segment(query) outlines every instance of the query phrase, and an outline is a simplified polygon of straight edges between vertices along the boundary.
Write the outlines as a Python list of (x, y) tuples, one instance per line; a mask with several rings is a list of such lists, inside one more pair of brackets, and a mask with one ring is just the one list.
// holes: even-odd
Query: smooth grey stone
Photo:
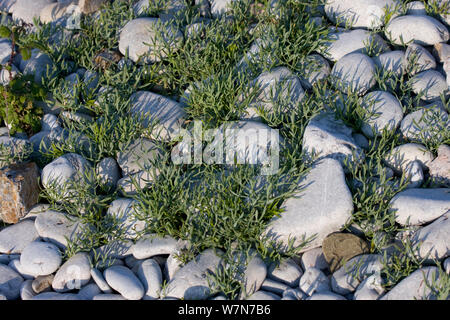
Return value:
[(399, 2), (395, 0), (368, 0), (361, 2), (356, 2), (349, 0), (333, 0), (327, 2), (324, 7), (326, 16), (334, 23), (338, 23), (338, 25), (343, 26), (350, 25), (354, 28), (359, 28), (357, 27), (372, 29), (382, 27), (384, 23), (385, 8), (389, 8), (391, 10), (395, 9), (395, 7)]
[(94, 283), (89, 283), (91, 284), (88, 284), (79, 290), (78, 295), (82, 300), (93, 300), (94, 297), (98, 295), (102, 292), (98, 286)]
[(156, 34), (156, 30), (161, 30), (165, 42), (174, 48), (183, 40), (183, 34), (172, 25), (166, 26), (162, 20), (154, 18), (145, 17), (143, 18), (138, 18), (130, 21), (120, 30), (119, 43), (119, 50), (123, 55), (127, 55), (133, 62), (148, 63), (158, 62), (162, 56), (162, 58), (166, 58), (167, 54), (162, 51), (163, 45), (157, 37)]
[(403, 226), (408, 225), (423, 225), (436, 219), (443, 215), (450, 210), (450, 189), (446, 188), (429, 188), (431, 189), (411, 188), (396, 194), (392, 199), (390, 203), (391, 210), (395, 211), (396, 222)]
[[(285, 210), (281, 216), (273, 218), (264, 233), (287, 246), (290, 238), (295, 237), (294, 246), (304, 244), (304, 240), (311, 240), (301, 249), (304, 251), (321, 245), (324, 238), (329, 234), (340, 230), (351, 217), (353, 210), (352, 196), (346, 184), (344, 170), (337, 160), (326, 158), (314, 164), (311, 170), (299, 184), (301, 188), (300, 192), (285, 201), (282, 207)], [(307, 239), (313, 237), (314, 239)]]
[(19, 274), (9, 267), (0, 263), (0, 294), (4, 295), (8, 300), (13, 300), (18, 298), (20, 294), (20, 288), (24, 280)]
[(311, 54), (305, 58), (305, 64), (301, 71), (299, 76), (301, 84), (304, 89), (312, 89), (313, 85), (318, 82), (325, 79), (329, 76), (331, 72), (331, 68), (329, 63), (325, 58), (318, 54)]
[(33, 291), (32, 286), (33, 280), (26, 280), (21, 284), (20, 289), (20, 298), (23, 300), (32, 300), (32, 298), (37, 294)]
[(322, 52), (324, 56), (334, 62), (338, 61), (346, 55), (352, 53), (359, 53), (368, 54), (367, 45), (372, 44), (374, 52), (381, 53), (389, 51), (389, 47), (383, 39), (377, 34), (373, 34), (366, 30), (357, 29), (355, 30), (349, 30), (332, 32), (329, 34), (330, 42), (326, 44), (326, 49)]
[(92, 300), (126, 300), (122, 295), (116, 294), (99, 294), (95, 296), (94, 296)]
[(44, 115), (41, 120), (41, 130), (44, 131), (50, 131), (61, 127), (56, 116), (52, 114), (44, 114)]
[[(259, 290), (266, 277), (267, 273), (267, 266), (261, 258), (259, 254), (253, 250), (251, 250), (247, 252), (237, 252), (234, 254), (234, 258), (233, 262), (237, 268), (237, 273), (235, 276), (235, 280), (237, 280), (243, 284), (243, 289), (240, 296), (240, 300), (251, 295), (255, 292)], [(225, 267), (226, 268), (230, 267), (227, 264)]]
[(159, 265), (154, 259), (149, 259), (142, 262), (139, 266), (137, 271), (137, 275), (139, 279), (140, 279), (144, 286), (145, 293), (144, 300), (151, 299), (158, 299), (160, 296), (162, 287), (163, 279), (162, 273)]
[(414, 93), (418, 95), (421, 94), (421, 99), (425, 101), (431, 101), (439, 99), (442, 94), (445, 96), (448, 94), (448, 86), (445, 77), (439, 72), (435, 70), (426, 70), (415, 75), (412, 79), (412, 89)]
[(388, 74), (392, 73), (393, 75), (398, 77), (402, 75), (403, 71), (403, 64), (405, 52), (400, 50), (394, 50), (396, 51), (391, 51), (383, 53), (377, 56), (373, 57), (373, 61), (374, 61), (376, 66)]
[(406, 15), (427, 15), (426, 9), (424, 3), (421, 1), (414, 1), (407, 3), (406, 9), (407, 7)]
[(370, 147), (369, 141), (368, 140), (364, 135), (357, 133), (352, 133), (352, 136), (356, 144), (361, 148), (365, 150), (368, 150)]
[(318, 293), (314, 294), (306, 299), (307, 300), (347, 300), (346, 298), (341, 295), (334, 293), (330, 291), (331, 292), (326, 292)]
[(435, 60), (432, 54), (428, 50), (421, 46), (412, 42), (408, 47), (403, 58), (403, 69), (410, 74), (413, 75), (417, 73), (431, 69), (435, 69), (437, 65)]
[(306, 269), (299, 282), (299, 287), (301, 291), (305, 293), (309, 296), (313, 295), (315, 293), (320, 293), (327, 292), (331, 291), (330, 282), (329, 278), (319, 269), (313, 267)]
[(182, 105), (170, 99), (152, 92), (144, 91), (136, 91), (130, 98), (131, 103), (130, 112), (133, 115), (137, 116), (144, 127), (152, 129), (151, 137), (157, 140), (168, 141), (178, 136), (186, 117), (186, 113)]
[(102, 273), (97, 269), (96, 268), (92, 268), (90, 272), (92, 277), (92, 278), (97, 285), (103, 293), (110, 294), (112, 293), (112, 289), (111, 288), (108, 284), (104, 278)]
[(122, 198), (118, 198), (111, 203), (107, 211), (106, 216), (107, 217), (114, 220), (118, 224), (117, 226), (121, 231), (126, 238), (129, 239), (135, 238), (139, 233), (145, 229), (146, 223), (144, 220), (139, 220), (139, 216), (140, 214), (139, 209), (137, 206), (138, 202), (134, 199)]
[(162, 160), (164, 154), (162, 149), (156, 145), (153, 141), (145, 138), (142, 138), (135, 140), (129, 145), (117, 154), (117, 161), (119, 166), (122, 170), (124, 176), (136, 173), (142, 170), (150, 170), (153, 166), (153, 162), (157, 162)]
[(252, 83), (252, 87), (258, 88), (256, 96), (252, 103), (249, 105), (253, 108), (261, 108), (266, 112), (271, 113), (275, 111), (274, 101), (280, 100), (284, 103), (289, 103), (288, 108), (295, 108), (297, 105), (303, 98), (305, 94), (300, 81), (298, 77), (291, 72), (287, 67), (278, 67), (268, 72), (264, 72), (257, 77)]
[(321, 247), (317, 247), (319, 248), (314, 248), (303, 253), (301, 259), (301, 265), (304, 271), (305, 270), (312, 267), (322, 270), (325, 270), (329, 268), (328, 264), (325, 258)]
[(232, 3), (238, 1), (236, 0), (210, 0), (210, 11), (212, 16), (216, 18), (220, 17), (228, 12)]
[(363, 95), (368, 91), (376, 84), (375, 75), (376, 72), (375, 65), (371, 58), (361, 53), (351, 53), (346, 55), (336, 62), (331, 71), (331, 76), (333, 83), (337, 89), (344, 93), (348, 91), (354, 92), (359, 95)]
[(98, 257), (102, 259), (97, 267), (103, 268), (109, 265), (110, 263), (115, 264), (124, 265), (123, 261), (119, 260), (125, 258), (131, 254), (131, 248), (134, 242), (127, 240), (122, 241), (120, 240), (112, 240), (112, 241), (98, 248), (93, 249), (91, 252), (91, 258)]
[(375, 274), (370, 276), (363, 280), (356, 290), (353, 299), (356, 300), (378, 300), (382, 296), (385, 291), (384, 287), (382, 285), (383, 281), (380, 275)]
[(261, 290), (276, 293), (274, 294), (282, 295), (284, 291), (289, 289), (290, 287), (287, 285), (283, 283), (266, 278), (262, 284), (261, 286)]
[(11, 260), (8, 264), (8, 268), (9, 267), (18, 273), (26, 280), (32, 280), (36, 277), (35, 276), (24, 270), (20, 262), (20, 255), (19, 258)]
[(109, 191), (114, 189), (116, 187), (117, 183), (120, 178), (120, 169), (115, 159), (110, 157), (104, 158), (96, 165), (96, 171), (97, 177), (102, 187)]
[(247, 300), (279, 300), (281, 299), (280, 296), (275, 294), (276, 293), (268, 292), (263, 290), (259, 290), (246, 299)]
[(423, 145), (415, 143), (408, 143), (396, 147), (391, 150), (385, 157), (384, 162), (391, 168), (398, 173), (402, 173), (402, 172), (407, 170), (408, 166), (415, 161), (419, 161), (422, 166), (426, 168), (430, 164), (434, 157), (432, 153)]
[(450, 257), (448, 258), (446, 258), (443, 264), (443, 267), (447, 274), (450, 274)]
[(33, 75), (36, 83), (43, 84), (43, 78), (46, 78), (52, 75), (53, 69), (54, 68), (53, 63), (50, 57), (46, 54), (42, 52), (37, 49), (32, 49), (30, 59), (26, 60), (22, 60), (19, 67), (24, 75)]
[(215, 273), (221, 263), (221, 259), (213, 249), (207, 249), (201, 253), (193, 260), (189, 262), (178, 270), (171, 279), (168, 284), (165, 292), (165, 296), (175, 298), (189, 300), (196, 300), (207, 299), (211, 294), (211, 290), (208, 283), (206, 275), (211, 272)]
[(305, 129), (303, 137), (303, 151), (311, 157), (314, 155), (320, 159), (326, 157), (336, 159), (343, 165), (346, 159), (350, 159), (354, 162), (359, 161), (363, 155), (363, 151), (361, 149), (355, 142), (352, 136), (352, 130), (344, 124), (342, 120), (335, 119), (335, 115), (331, 113), (322, 113), (312, 118), (309, 122)]
[(47, 275), (51, 274), (56, 271), (60, 267), (62, 260), (61, 254), (58, 248), (54, 244), (38, 241), (34, 241), (26, 246), (22, 252), (20, 259), (20, 263), (24, 271), (32, 275), (36, 276)]
[(59, 269), (56, 273), (52, 285), (54, 291), (63, 293), (75, 289), (79, 289), (88, 283), (91, 277), (90, 272), (91, 267), (88, 254), (81, 252), (74, 255), (65, 262)]
[(177, 244), (178, 246), (178, 241), (173, 238), (169, 236), (161, 237), (155, 234), (151, 235), (148, 235), (138, 240), (131, 248), (133, 255), (136, 259), (146, 259), (158, 255), (169, 255), (176, 250)]
[(388, 293), (383, 296), (380, 300), (435, 300), (436, 298), (435, 294), (431, 291), (430, 286), (433, 280), (439, 280), (439, 275), (438, 268), (433, 266), (434, 267), (424, 267), (417, 270), (401, 281), (391, 289)]
[(302, 270), (293, 259), (283, 260), (278, 266), (274, 263), (271, 264), (268, 269), (268, 278), (285, 284), (291, 287), (297, 287), (301, 278), (303, 274)]
[(386, 27), (385, 34), (394, 44), (401, 45), (404, 43), (408, 43), (412, 41), (417, 44), (425, 46), (429, 45), (433, 45), (440, 42), (447, 42), (450, 38), (449, 32), (445, 26), (437, 20), (429, 16), (407, 15), (405, 16), (396, 17), (391, 20)]
[(43, 8), (55, 0), (17, 0), (11, 8), (13, 18), (15, 21), (19, 20), (23, 20), (24, 22), (29, 24), (33, 23), (33, 19), (36, 18), (38, 19), (40, 17), (40, 13)]
[(13, 6), (17, 1), (18, 0), (0, 0), (0, 11), (7, 12), (7, 13), (11, 13), (11, 10)]
[(283, 296), (282, 300), (288, 300), (286, 299), (295, 300), (304, 300), (307, 296), (305, 293), (298, 289), (294, 289), (290, 288), (292, 289), (288, 289), (283, 292)]
[(411, 242), (413, 245), (413, 251), (418, 258), (430, 260), (434, 259), (441, 260), (449, 255), (450, 231), (450, 211), (446, 211), (448, 212), (441, 216), (430, 224), (416, 231), (411, 238)]
[(113, 266), (106, 269), (103, 274), (105, 279), (110, 286), (112, 288), (118, 292), (124, 297), (129, 300), (141, 300), (145, 293), (144, 287), (137, 277), (133, 273), (130, 269), (122, 266)]
[(88, 183), (85, 175), (91, 168), (91, 164), (81, 156), (75, 153), (67, 153), (51, 162), (44, 167), (41, 174), (41, 180), (45, 189), (53, 187), (61, 192), (60, 199), (64, 199), (66, 197), (74, 196), (71, 184), (80, 184), (87, 185)]
[(428, 165), (430, 177), (434, 184), (445, 187), (450, 187), (450, 146), (445, 144), (441, 144), (438, 149), (438, 157), (436, 158)]
[(80, 298), (77, 294), (69, 293), (46, 292), (45, 292), (37, 295), (32, 298), (32, 300), (81, 300)]
[(448, 114), (440, 103), (426, 105), (426, 106), (405, 116), (401, 123), (400, 129), (404, 137), (413, 141), (424, 142), (430, 139), (442, 137), (442, 133), (450, 124)]
[(388, 92), (382, 91), (372, 91), (362, 98), (362, 105), (367, 113), (368, 118), (364, 120), (361, 130), (368, 137), (373, 139), (374, 135), (381, 135), (384, 129), (391, 131), (395, 131), (400, 124), (403, 118), (403, 110), (401, 105), (397, 98)]
[(0, 65), (5, 65), (10, 61), (12, 49), (12, 44), (11, 40), (4, 38), (0, 38)]
[(409, 181), (406, 187), (407, 188), (419, 188), (422, 184), (424, 180), (424, 175), (421, 163), (418, 161), (414, 161), (410, 163), (406, 166), (405, 173), (405, 177), (410, 180)]
[(70, 216), (62, 212), (51, 210), (46, 211), (38, 214), (35, 220), (35, 227), (40, 237), (55, 244), (61, 249), (65, 249), (68, 244), (68, 240), (74, 240), (81, 235), (86, 226), (84, 225), (75, 217)]
[(5, 228), (0, 231), (0, 253), (5, 253), (12, 254), (21, 253), (27, 245), (35, 240), (39, 237), (34, 225), (34, 221), (29, 220), (25, 220), (16, 224), (9, 226)]
[(339, 294), (345, 295), (353, 292), (364, 279), (372, 274), (381, 272), (382, 266), (382, 256), (375, 254), (364, 254), (355, 257), (347, 261), (345, 265), (334, 272), (331, 278), (331, 285), (333, 291)]

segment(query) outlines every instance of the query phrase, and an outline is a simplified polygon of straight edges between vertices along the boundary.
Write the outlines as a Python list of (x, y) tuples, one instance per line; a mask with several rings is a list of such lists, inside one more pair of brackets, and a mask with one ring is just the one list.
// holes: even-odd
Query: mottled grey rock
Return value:
[(382, 256), (374, 254), (363, 254), (350, 259), (345, 265), (333, 273), (331, 280), (332, 290), (337, 293), (344, 295), (353, 292), (366, 277), (381, 272), (382, 266)]
[[(336, 159), (343, 165), (346, 158), (350, 159), (354, 162), (359, 161), (362, 156), (362, 151), (358, 145), (355, 142), (352, 136), (352, 130), (345, 125), (342, 120), (335, 119), (335, 115), (331, 113), (324, 113), (318, 115), (311, 119), (305, 129), (303, 139), (303, 151), (311, 157), (316, 156), (323, 159), (324, 157)], [(356, 155), (356, 159), (355, 159), (354, 154)]]
[(34, 221), (29, 220), (25, 220), (16, 224), (9, 226), (5, 228), (0, 231), (0, 253), (9, 253), (7, 254), (21, 253), (24, 248), (30, 243), (35, 240), (39, 237), (34, 225)]
[(413, 245), (413, 249), (417, 257), (424, 259), (425, 257), (429, 260), (434, 259), (440, 260), (446, 257), (450, 254), (450, 211), (449, 211), (428, 225), (416, 231), (411, 238), (411, 242)]
[(38, 294), (45, 291), (46, 292), (51, 290), (52, 283), (54, 278), (54, 275), (50, 274), (51, 275), (40, 276), (36, 277), (33, 281), (32, 284), (32, 288), (34, 292)]
[(450, 38), (449, 32), (445, 26), (437, 20), (430, 16), (414, 15), (407, 15), (405, 16), (396, 17), (391, 20), (386, 27), (385, 35), (395, 44), (400, 45), (408, 43), (412, 41), (417, 44), (426, 46), (441, 42), (447, 42)]
[(13, 300), (18, 298), (20, 294), (20, 288), (24, 280), (19, 274), (12, 269), (5, 265), (0, 264), (0, 294), (4, 295), (8, 300)]
[(175, 239), (169, 236), (160, 237), (155, 234), (146, 236), (138, 240), (131, 248), (133, 255), (136, 259), (146, 259), (158, 255), (168, 255), (175, 251), (178, 243)]
[(425, 101), (432, 101), (440, 98), (441, 95), (448, 95), (448, 86), (445, 77), (439, 72), (435, 70), (426, 70), (415, 75), (412, 79), (412, 89), (415, 94), (422, 94), (421, 99)]
[(213, 249), (207, 249), (193, 260), (189, 262), (175, 273), (173, 277), (168, 284), (166, 291), (166, 297), (171, 297), (188, 300), (199, 300), (208, 298), (211, 294), (207, 279), (205, 274), (212, 272), (214, 273), (221, 264), (221, 259)]
[(297, 237), (293, 245), (299, 245), (303, 243), (303, 237), (307, 240), (312, 237), (315, 237), (301, 250), (303, 251), (320, 246), (324, 238), (329, 234), (341, 229), (353, 213), (353, 204), (351, 194), (346, 184), (343, 169), (339, 162), (333, 159), (325, 158), (314, 165), (311, 170), (304, 179), (300, 183), (301, 189), (297, 194), (285, 201), (283, 205), (284, 212), (278, 217), (273, 218), (265, 233), (269, 236), (287, 245), (290, 237)]
[(300, 279), (302, 277), (303, 273), (302, 269), (292, 259), (288, 259), (283, 261), (278, 265), (274, 263), (271, 264), (268, 269), (268, 278), (285, 284), (291, 287), (297, 287)]
[(401, 281), (393, 288), (386, 294), (380, 300), (432, 300), (436, 299), (435, 294), (431, 291), (430, 286), (434, 278), (436, 281), (439, 277), (438, 268), (434, 267), (425, 267), (415, 271), (407, 277)]
[(350, 53), (341, 58), (333, 67), (331, 72), (331, 76), (333, 83), (337, 89), (344, 93), (348, 91), (355, 92), (360, 95), (364, 95), (368, 91), (376, 84), (375, 75), (376, 70), (375, 65), (371, 58), (361, 53)]
[(384, 129), (391, 131), (395, 131), (403, 118), (403, 110), (400, 103), (397, 98), (388, 92), (382, 91), (373, 91), (364, 96), (362, 102), (363, 107), (367, 113), (367, 119), (365, 119), (361, 129), (362, 131), (367, 137), (372, 138), (376, 135), (381, 135)]
[(367, 54), (368, 52), (367, 48), (370, 44), (374, 52), (381, 53), (389, 50), (389, 47), (383, 39), (377, 34), (373, 34), (368, 31), (360, 29), (354, 30), (337, 31), (329, 33), (330, 42), (326, 44), (326, 48), (323, 52), (324, 56), (334, 62), (338, 61), (346, 55), (352, 53), (362, 53)]
[(20, 259), (20, 263), (22, 266), (24, 271), (35, 276), (48, 275), (54, 272), (58, 269), (61, 264), (62, 260), (61, 254), (57, 247), (51, 243), (42, 242), (38, 241), (34, 241), (26, 246), (22, 252)]
[(315, 293), (320, 293), (327, 292), (331, 291), (330, 282), (329, 278), (320, 270), (316, 268), (307, 268), (299, 281), (299, 288), (305, 293), (309, 296), (313, 295)]
[(106, 269), (103, 274), (105, 279), (110, 286), (124, 297), (129, 300), (139, 300), (145, 295), (144, 287), (137, 277), (133, 273), (130, 269), (122, 266), (113, 266)]
[(74, 240), (81, 234), (86, 226), (81, 224), (79, 220), (64, 213), (52, 210), (48, 210), (37, 215), (35, 222), (35, 227), (40, 237), (55, 244), (62, 249), (65, 249), (68, 244), (68, 240)]
[(75, 289), (79, 289), (88, 283), (91, 277), (90, 270), (91, 268), (88, 254), (80, 252), (74, 255), (65, 262), (56, 273), (52, 284), (52, 288), (57, 292), (66, 292)]
[[(172, 48), (176, 48), (177, 44), (184, 39), (181, 32), (171, 25), (163, 22), (161, 19), (145, 17), (143, 18), (138, 18), (130, 21), (120, 30), (119, 47), (119, 51), (124, 55), (128, 55), (132, 61), (142, 63), (151, 63), (159, 61), (162, 58), (166, 58), (168, 53), (163, 50), (166, 43)], [(157, 31), (160, 31), (163, 39), (160, 38)]]
[(161, 292), (163, 279), (161, 270), (159, 265), (156, 261), (152, 259), (148, 259), (140, 263), (137, 271), (137, 275), (139, 279), (140, 279), (144, 286), (145, 291), (144, 300), (149, 299), (159, 299)]
[(154, 93), (146, 91), (137, 91), (130, 98), (131, 103), (130, 112), (133, 115), (137, 116), (144, 127), (152, 129), (151, 137), (157, 140), (167, 141), (177, 137), (186, 117), (186, 114), (182, 106), (178, 103), (170, 99)]
[(327, 16), (330, 20), (342, 26), (350, 25), (355, 28), (359, 27), (372, 29), (373, 28), (377, 28), (383, 26), (384, 22), (385, 10), (393, 10), (398, 2), (395, 0), (369, 0), (362, 2), (356, 2), (349, 0), (332, 0), (326, 2), (324, 9)]

